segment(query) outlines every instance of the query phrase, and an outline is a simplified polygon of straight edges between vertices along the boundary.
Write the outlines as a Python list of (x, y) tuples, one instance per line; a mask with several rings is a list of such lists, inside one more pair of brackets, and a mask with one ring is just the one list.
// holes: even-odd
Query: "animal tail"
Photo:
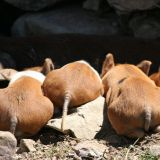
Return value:
[(148, 131), (150, 126), (151, 120), (151, 111), (150, 107), (146, 107), (145, 112), (145, 116), (144, 127), (145, 131)]
[(13, 134), (15, 134), (16, 128), (18, 121), (16, 116), (12, 116), (14, 117), (11, 117), (10, 124), (10, 132)]
[(65, 120), (67, 115), (68, 109), (68, 107), (70, 103), (71, 99), (71, 96), (67, 91), (64, 98), (63, 110), (62, 117), (61, 127), (61, 131), (64, 132), (65, 124)]

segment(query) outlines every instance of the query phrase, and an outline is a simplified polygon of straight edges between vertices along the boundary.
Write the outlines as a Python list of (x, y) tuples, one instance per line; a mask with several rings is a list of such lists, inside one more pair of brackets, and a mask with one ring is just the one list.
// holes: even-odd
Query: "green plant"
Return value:
[(140, 160), (158, 160), (158, 157), (153, 155), (148, 152), (144, 153), (142, 156), (141, 154)]

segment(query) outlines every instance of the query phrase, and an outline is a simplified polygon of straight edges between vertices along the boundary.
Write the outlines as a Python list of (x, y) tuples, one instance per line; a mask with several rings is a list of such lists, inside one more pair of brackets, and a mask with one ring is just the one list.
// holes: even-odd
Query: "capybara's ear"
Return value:
[(42, 73), (45, 75), (47, 75), (50, 71), (54, 70), (54, 66), (53, 62), (51, 58), (45, 58), (44, 63), (42, 69)]
[(103, 62), (101, 74), (101, 77), (103, 77), (109, 70), (115, 66), (113, 54), (112, 53), (108, 53), (106, 56), (105, 60)]
[(137, 65), (138, 69), (139, 67), (147, 76), (149, 74), (151, 63), (152, 65), (152, 62), (147, 60), (144, 60), (142, 61), (138, 64)]

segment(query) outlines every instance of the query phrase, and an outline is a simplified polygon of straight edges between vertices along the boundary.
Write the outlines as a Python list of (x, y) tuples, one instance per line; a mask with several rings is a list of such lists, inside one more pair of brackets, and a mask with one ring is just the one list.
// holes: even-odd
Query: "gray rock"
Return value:
[(137, 10), (145, 10), (153, 8), (155, 8), (160, 1), (160, 0), (135, 0), (137, 1), (133, 0), (107, 0), (110, 6), (111, 6), (119, 13), (127, 13)]
[(36, 11), (44, 8), (47, 7), (51, 6), (59, 2), (64, 1), (66, 0), (3, 0), (14, 6), (19, 8), (23, 10), (34, 11)]
[(0, 160), (1, 158), (5, 160), (6, 159), (12, 159), (12, 155), (14, 155), (16, 151), (17, 141), (15, 137), (12, 133), (5, 131), (7, 132), (1, 131), (0, 132)]
[(108, 147), (106, 145), (102, 144), (95, 140), (89, 141), (88, 139), (87, 141), (83, 141), (79, 143), (73, 148), (75, 152), (76, 152), (79, 157), (84, 158), (90, 157), (94, 158), (99, 159), (103, 157), (103, 153), (107, 151), (108, 149)]
[(0, 156), (0, 160), (15, 160), (15, 158), (13, 158), (13, 157), (9, 155), (4, 155), (6, 156)]
[[(65, 123), (65, 131), (71, 131), (74, 135), (75, 137), (85, 139), (93, 139), (100, 130), (103, 122), (103, 112), (105, 101), (106, 100), (102, 97), (99, 97), (93, 101), (90, 102), (77, 108), (77, 112), (67, 115)], [(56, 118), (58, 119), (51, 119), (46, 126), (52, 128), (57, 129), (55, 130), (61, 131), (61, 118)]]
[(83, 8), (86, 9), (91, 10), (98, 11), (100, 7), (101, 0), (86, 0), (83, 4)]
[(0, 51), (0, 69), (5, 68), (16, 68), (16, 63), (12, 56), (10, 54)]
[(20, 142), (20, 147), (18, 151), (17, 152), (17, 153), (28, 152), (32, 152), (36, 151), (35, 146), (34, 148), (35, 142), (35, 141), (31, 139), (21, 139)]
[(91, 35), (89, 34), (104, 35), (111, 35), (120, 33), (120, 30), (118, 26), (118, 18), (116, 14), (114, 13), (109, 15), (107, 19), (98, 17), (93, 13), (84, 10), (80, 7), (76, 5), (72, 5), (74, 6), (65, 7), (56, 10), (44, 12), (43, 13), (27, 14), (23, 16), (16, 20), (12, 28), (12, 35), (15, 36), (42, 35), (58, 34), (67, 33), (84, 34)]
[(151, 154), (154, 156), (160, 156), (160, 145), (154, 145), (150, 146), (150, 150), (149, 148)]
[(136, 16), (130, 20), (129, 25), (129, 26), (133, 33), (135, 37), (144, 38), (150, 38), (155, 39), (160, 37), (160, 23), (159, 18), (156, 19), (155, 17), (151, 16), (144, 15), (140, 16), (141, 15), (137, 16)]

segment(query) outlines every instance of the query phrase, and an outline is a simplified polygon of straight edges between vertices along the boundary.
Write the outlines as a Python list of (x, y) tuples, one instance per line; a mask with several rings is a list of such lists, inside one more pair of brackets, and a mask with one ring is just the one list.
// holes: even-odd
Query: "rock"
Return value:
[(86, 9), (91, 10), (98, 11), (100, 7), (101, 0), (86, 0), (83, 4), (83, 8)]
[(0, 51), (0, 69), (5, 68), (16, 68), (16, 64), (15, 61), (11, 55), (7, 53)]
[(35, 146), (34, 148), (35, 142), (35, 141), (31, 139), (21, 139), (20, 142), (20, 147), (18, 151), (17, 150), (18, 153), (27, 152), (32, 152), (36, 151)]
[(150, 150), (149, 148), (151, 154), (154, 156), (160, 156), (160, 145), (154, 145), (150, 146)]
[(4, 156), (0, 156), (0, 160), (15, 160), (12, 156), (8, 155)]
[(8, 160), (12, 159), (12, 157), (15, 153), (16, 151), (17, 141), (15, 137), (12, 133), (6, 131), (4, 132), (5, 131), (0, 131), (0, 159), (7, 160), (8, 158)]
[(3, 0), (14, 6), (19, 8), (23, 10), (32, 11), (37, 11), (46, 7), (52, 6), (53, 5), (59, 2), (63, 1), (65, 0)]
[[(85, 139), (93, 139), (99, 131), (101, 128), (103, 121), (103, 112), (105, 101), (106, 100), (102, 97), (98, 97), (98, 98), (93, 101), (92, 101), (77, 108), (77, 112), (69, 115), (67, 115), (65, 125), (66, 128), (64, 129), (67, 131), (71, 131), (75, 137)], [(46, 126), (52, 128), (57, 129), (55, 130), (61, 131), (61, 118), (57, 118), (55, 119), (51, 119)]]
[(112, 6), (117, 12), (118, 13), (129, 13), (133, 11), (140, 10), (144, 10), (151, 9), (156, 7), (160, 1), (160, 0), (139, 0), (135, 1), (131, 0), (107, 0), (110, 6)]
[(145, 38), (150, 38), (155, 39), (160, 37), (160, 25), (159, 18), (153, 15), (154, 16), (140, 15), (138, 16), (136, 16), (131, 19), (129, 23), (129, 26), (133, 33), (135, 37), (143, 38), (147, 39)]
[(12, 35), (15, 36), (43, 35), (58, 34), (66, 33), (69, 34), (76, 34), (95, 35), (110, 35), (119, 34), (120, 30), (118, 26), (118, 18), (116, 14), (114, 13), (108, 14), (110, 15), (106, 18), (108, 19), (97, 17), (94, 13), (83, 10), (82, 8), (76, 5), (72, 5), (74, 6), (66, 6), (62, 8), (56, 10), (40, 13), (30, 14), (26, 14), (15, 21), (14, 25), (12, 27)]
[(103, 153), (107, 151), (108, 149), (108, 147), (106, 145), (102, 144), (95, 140), (89, 141), (88, 139), (87, 141), (83, 141), (79, 143), (73, 148), (75, 152), (76, 152), (79, 157), (84, 158), (90, 157), (91, 158), (95, 158), (99, 159), (103, 157)]

